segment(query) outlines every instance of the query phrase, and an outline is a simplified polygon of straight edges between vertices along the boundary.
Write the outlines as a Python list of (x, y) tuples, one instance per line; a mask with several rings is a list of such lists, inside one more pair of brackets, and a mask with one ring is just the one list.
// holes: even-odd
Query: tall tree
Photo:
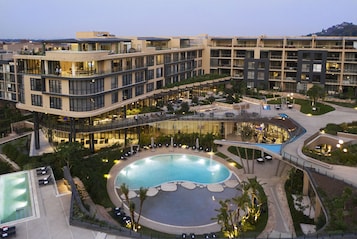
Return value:
[(134, 222), (134, 213), (132, 213), (132, 209), (135, 210), (135, 203), (133, 207), (132, 203), (130, 202), (129, 195), (129, 190), (128, 186), (124, 183), (123, 182), (120, 186), (120, 190), (122, 194), (123, 192), (126, 201), (128, 205), (131, 216), (131, 226), (133, 230)]
[(314, 85), (307, 91), (307, 95), (309, 96), (313, 103), (313, 105), (316, 105), (316, 103), (319, 98), (323, 98), (325, 97), (325, 93), (324, 88), (316, 84)]
[(57, 154), (57, 158), (64, 160), (65, 164), (68, 168), (71, 168), (72, 167), (72, 163), (76, 160), (82, 159), (82, 158), (85, 154), (85, 149), (83, 145), (77, 142), (65, 142), (67, 143), (62, 143), (58, 145), (55, 149), (55, 151)]
[(140, 219), (141, 217), (142, 212), (143, 204), (147, 197), (147, 193), (148, 189), (146, 188), (141, 187), (139, 191), (140, 206), (139, 207), (139, 213), (136, 223), (136, 228), (138, 228)]

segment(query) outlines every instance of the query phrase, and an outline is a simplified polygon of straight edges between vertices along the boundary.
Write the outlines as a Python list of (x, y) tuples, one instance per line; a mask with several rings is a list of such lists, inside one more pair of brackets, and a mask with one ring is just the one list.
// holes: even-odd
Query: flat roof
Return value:
[(109, 43), (122, 42), (131, 41), (131, 39), (127, 38), (68, 38), (66, 39), (57, 39), (43, 40), (39, 40), (40, 42), (45, 43)]
[(234, 38), (232, 37), (213, 37), (210, 39), (215, 40), (231, 40)]
[(170, 39), (170, 38), (154, 37), (139, 37), (136, 39), (140, 40), (155, 41), (169, 41)]

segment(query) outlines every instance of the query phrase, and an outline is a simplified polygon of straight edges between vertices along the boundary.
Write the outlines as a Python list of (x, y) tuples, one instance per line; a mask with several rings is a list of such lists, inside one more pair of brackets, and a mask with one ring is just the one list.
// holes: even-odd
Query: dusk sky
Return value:
[(357, 25), (357, 0), (334, 1), (330, 0), (180, 0), (176, 1), (170, 0), (139, 0), (135, 1), (111, 0), (93, 1), (73, 0), (50, 1), (46, 0), (0, 0), (1, 11), (0, 18), (0, 38), (26, 38), (37, 39), (74, 38), (77, 31), (107, 31), (117, 36), (192, 36), (200, 34), (208, 34), (212, 36), (257, 36), (261, 35), (274, 36), (298, 36), (320, 31), (334, 25), (344, 22), (351, 22)]

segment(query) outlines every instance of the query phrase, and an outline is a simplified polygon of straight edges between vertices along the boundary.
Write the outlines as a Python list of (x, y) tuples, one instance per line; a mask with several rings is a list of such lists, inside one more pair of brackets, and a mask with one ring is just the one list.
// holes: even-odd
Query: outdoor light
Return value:
[(348, 152), (347, 148), (344, 148), (343, 151), (345, 153), (347, 153)]
[(340, 144), (336, 144), (336, 147), (339, 148), (342, 146)]
[(341, 146), (344, 142), (344, 141), (340, 139), (338, 142)]

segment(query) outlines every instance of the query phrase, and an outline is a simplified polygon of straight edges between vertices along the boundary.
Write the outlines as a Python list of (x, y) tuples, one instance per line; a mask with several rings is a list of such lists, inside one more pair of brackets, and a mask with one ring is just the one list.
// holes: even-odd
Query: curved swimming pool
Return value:
[(148, 188), (158, 186), (164, 183), (179, 181), (191, 182), (201, 184), (210, 184), (222, 182), (230, 178), (231, 174), (230, 170), (222, 164), (214, 160), (199, 156), (184, 154), (164, 154), (144, 158), (136, 161), (125, 167), (117, 174), (115, 181), (115, 186), (120, 187), (124, 182), (130, 190), (137, 190), (141, 187)]

